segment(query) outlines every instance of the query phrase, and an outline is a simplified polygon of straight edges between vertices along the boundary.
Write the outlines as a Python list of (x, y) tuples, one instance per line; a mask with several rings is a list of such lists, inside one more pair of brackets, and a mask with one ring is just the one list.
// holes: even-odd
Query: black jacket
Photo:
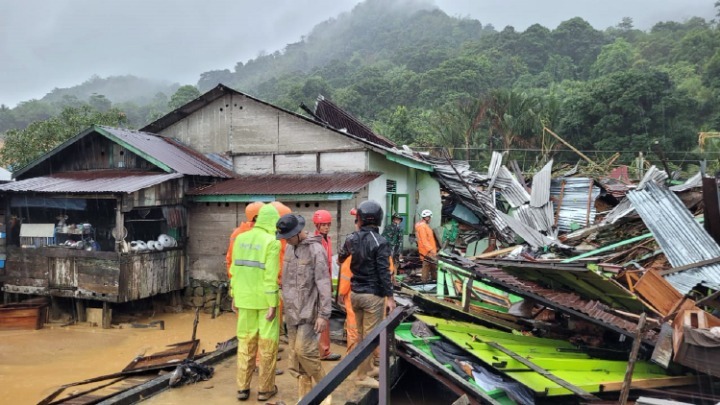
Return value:
[(390, 248), (388, 242), (378, 232), (378, 227), (372, 226), (364, 226), (358, 231), (354, 232), (348, 236), (338, 254), (338, 258), (341, 264), (352, 254), (351, 269), (353, 274), (351, 282), (351, 292), (371, 294), (383, 297), (389, 297), (393, 295), (392, 284), (390, 279), (389, 264)]

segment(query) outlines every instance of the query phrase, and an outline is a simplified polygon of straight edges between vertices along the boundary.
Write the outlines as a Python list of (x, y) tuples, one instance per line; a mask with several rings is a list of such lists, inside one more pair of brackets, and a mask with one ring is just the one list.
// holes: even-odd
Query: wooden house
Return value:
[(392, 211), (404, 216), (406, 233), (412, 233), (417, 213), (426, 208), (439, 213), (441, 205), (438, 181), (431, 177), (432, 166), (399, 149), (391, 142), (367, 129), (357, 130), (362, 124), (324, 99), (319, 100), (319, 109), (306, 115), (291, 112), (225, 86), (218, 86), (147, 126), (143, 130), (175, 138), (203, 153), (223, 153), (232, 160), (232, 166), (237, 178), (211, 186), (199, 188), (189, 192), (189, 233), (191, 237), (188, 243), (191, 277), (202, 280), (221, 280), (225, 278), (224, 257), (232, 230), (244, 220), (244, 208), (251, 201), (281, 201), (308, 220), (307, 230), (313, 231), (312, 214), (319, 209), (329, 210), (335, 218), (330, 234), (335, 252), (348, 233), (354, 232), (354, 219), (349, 214), (350, 210), (366, 199), (376, 200), (383, 206), (388, 218)]
[[(142, 132), (99, 126), (95, 126), (70, 139), (13, 174), (16, 181), (0, 185), (0, 194), (5, 198), (8, 235), (6, 264), (0, 275), (5, 293), (41, 295), (116, 303), (122, 303), (182, 289), (188, 281), (186, 253), (188, 230), (187, 210), (184, 201), (187, 190), (233, 177), (232, 171), (175, 140)], [(141, 242), (150, 248), (143, 248)]]

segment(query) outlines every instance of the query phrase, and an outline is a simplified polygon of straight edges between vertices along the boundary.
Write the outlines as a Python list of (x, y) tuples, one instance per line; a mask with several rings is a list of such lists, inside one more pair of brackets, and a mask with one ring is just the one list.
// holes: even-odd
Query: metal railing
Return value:
[(389, 363), (390, 343), (396, 327), (411, 313), (411, 309), (398, 306), (376, 327), (343, 359), (304, 397), (299, 401), (299, 405), (319, 404), (329, 395), (379, 346), (380, 350), (379, 373), (379, 404), (384, 405), (389, 403), (390, 392), (389, 369)]

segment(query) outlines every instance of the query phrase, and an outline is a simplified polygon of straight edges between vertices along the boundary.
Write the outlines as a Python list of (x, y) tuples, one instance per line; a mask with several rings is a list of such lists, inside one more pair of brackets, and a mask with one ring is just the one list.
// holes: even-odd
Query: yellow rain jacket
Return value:
[(272, 205), (267, 204), (260, 209), (255, 225), (252, 229), (241, 234), (235, 239), (230, 270), (231, 274), (231, 287), (236, 307), (244, 309), (265, 309), (278, 306), (279, 298), (278, 274), (279, 270), (279, 259), (281, 244), (275, 237), (276, 225), (280, 215)]

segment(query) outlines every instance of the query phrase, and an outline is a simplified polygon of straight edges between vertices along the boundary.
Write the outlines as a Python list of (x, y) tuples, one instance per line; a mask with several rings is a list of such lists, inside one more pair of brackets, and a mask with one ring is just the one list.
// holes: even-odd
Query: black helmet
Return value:
[(281, 217), (278, 221), (276, 225), (276, 239), (288, 239), (296, 235), (301, 232), (305, 225), (305, 221), (303, 217), (299, 215), (291, 214), (286, 214)]
[(382, 222), (383, 215), (383, 211), (381, 207), (377, 202), (370, 200), (362, 202), (357, 209), (357, 217), (361, 220), (363, 225), (371, 225), (380, 226)]

